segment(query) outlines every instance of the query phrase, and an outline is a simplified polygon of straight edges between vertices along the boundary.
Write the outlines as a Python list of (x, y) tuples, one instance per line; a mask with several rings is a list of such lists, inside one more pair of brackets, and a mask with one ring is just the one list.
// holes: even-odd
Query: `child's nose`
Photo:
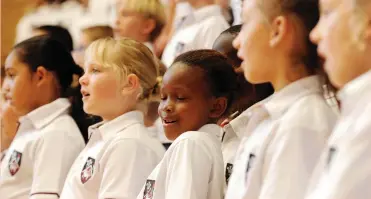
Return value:
[(87, 78), (85, 73), (84, 75), (82, 75), (79, 79), (80, 86), (81, 85), (86, 85), (88, 83)]

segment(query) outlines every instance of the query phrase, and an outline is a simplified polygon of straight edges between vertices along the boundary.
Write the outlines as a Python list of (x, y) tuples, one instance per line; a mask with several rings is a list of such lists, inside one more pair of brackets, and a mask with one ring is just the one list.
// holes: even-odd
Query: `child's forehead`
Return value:
[(181, 63), (177, 63), (172, 66), (165, 74), (163, 80), (164, 85), (168, 84), (169, 86), (176, 85), (188, 85), (186, 86), (201, 85), (205, 80), (204, 76), (204, 72), (201, 68), (197, 67), (191, 67)]

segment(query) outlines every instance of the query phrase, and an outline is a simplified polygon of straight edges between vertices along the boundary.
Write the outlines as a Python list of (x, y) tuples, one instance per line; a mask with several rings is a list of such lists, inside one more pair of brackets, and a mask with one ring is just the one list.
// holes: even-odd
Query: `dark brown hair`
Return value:
[(225, 112), (223, 115), (229, 114), (231, 105), (233, 104), (234, 100), (238, 98), (239, 94), (239, 85), (237, 79), (237, 75), (234, 70), (228, 58), (222, 54), (214, 50), (194, 50), (182, 54), (178, 56), (175, 60), (172, 65), (177, 63), (181, 63), (186, 65), (190, 67), (196, 67), (201, 68), (204, 72), (205, 80), (209, 88), (210, 93), (215, 97), (226, 97), (228, 102), (227, 103), (227, 107)]
[(74, 89), (71, 86), (74, 74), (80, 76), (83, 74), (83, 70), (77, 65), (75, 63), (71, 55), (61, 43), (48, 36), (37, 36), (24, 41), (18, 44), (13, 48), (21, 62), (25, 63), (29, 67), (32, 72), (35, 72), (39, 66), (43, 66), (47, 70), (55, 73), (61, 89), (61, 97), (68, 98), (72, 101), (71, 115), (77, 124), (82, 134), (82, 135), (86, 142), (88, 138), (88, 127), (95, 122), (90, 120), (84, 112), (82, 107), (83, 107), (82, 97), (80, 91), (80, 85)]
[[(237, 78), (239, 86), (239, 96), (232, 105), (230, 110), (230, 114), (233, 114), (233, 117), (236, 117), (249, 107), (273, 94), (274, 90), (270, 83), (256, 84), (252, 84), (246, 80), (243, 73), (238, 73)], [(241, 29), (241, 25), (237, 25), (229, 28), (221, 33), (214, 43), (213, 45), (213, 49), (218, 51), (222, 53), (230, 59), (235, 69), (241, 67), (242, 60), (238, 58), (237, 54), (237, 50), (233, 47), (232, 43), (239, 33)]]

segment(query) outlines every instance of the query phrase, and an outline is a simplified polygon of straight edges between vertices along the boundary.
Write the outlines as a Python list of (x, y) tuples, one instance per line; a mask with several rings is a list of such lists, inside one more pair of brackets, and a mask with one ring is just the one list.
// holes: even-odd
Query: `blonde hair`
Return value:
[(367, 3), (370, 3), (369, 0), (353, 0), (352, 3), (352, 8), (353, 12), (349, 22), (349, 25), (352, 30), (353, 35), (352, 36), (352, 42), (354, 42), (360, 50), (364, 50), (366, 46), (366, 43), (364, 39), (364, 34), (365, 30), (367, 27), (370, 16), (369, 17), (364, 9), (364, 8)]
[(86, 35), (88, 38), (90, 43), (98, 39), (104, 38), (107, 37), (113, 37), (113, 31), (111, 27), (107, 26), (94, 26), (90, 27), (82, 29), (82, 33)]
[(150, 37), (150, 41), (153, 41), (158, 37), (166, 23), (166, 16), (164, 7), (160, 0), (123, 0), (126, 2), (125, 9), (137, 12), (148, 18), (154, 19), (156, 21), (156, 25), (153, 31), (151, 32)]
[(104, 39), (99, 39), (90, 44), (86, 51), (85, 56), (93, 57), (95, 62), (103, 67), (107, 68), (111, 68), (118, 73), (120, 81), (123, 81), (130, 74), (135, 74), (139, 78), (142, 91), (141, 93), (140, 100), (146, 100), (150, 99), (157, 85), (158, 69), (158, 63), (155, 57), (150, 50), (143, 44), (134, 40), (126, 38), (119, 39), (107, 38), (102, 38)]

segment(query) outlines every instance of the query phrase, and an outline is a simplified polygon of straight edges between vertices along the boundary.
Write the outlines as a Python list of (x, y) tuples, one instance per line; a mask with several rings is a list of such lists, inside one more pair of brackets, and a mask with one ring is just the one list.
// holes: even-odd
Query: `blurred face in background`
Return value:
[(136, 40), (140, 42), (149, 42), (149, 36), (155, 27), (156, 22), (152, 19), (138, 12), (127, 8), (131, 6), (128, 6), (131, 0), (118, 0), (116, 5), (117, 11), (115, 23), (114, 28), (114, 34), (116, 38), (127, 37)]
[(325, 61), (324, 67), (332, 83), (339, 88), (343, 87), (344, 85), (370, 69), (371, 63), (370, 57), (371, 53), (371, 25), (369, 22), (371, 19), (371, 4), (366, 2), (364, 6), (355, 3), (359, 0), (320, 0), (321, 14), (320, 20), (316, 27), (312, 31), (310, 37), (313, 42), (318, 44), (318, 54), (323, 57)]

